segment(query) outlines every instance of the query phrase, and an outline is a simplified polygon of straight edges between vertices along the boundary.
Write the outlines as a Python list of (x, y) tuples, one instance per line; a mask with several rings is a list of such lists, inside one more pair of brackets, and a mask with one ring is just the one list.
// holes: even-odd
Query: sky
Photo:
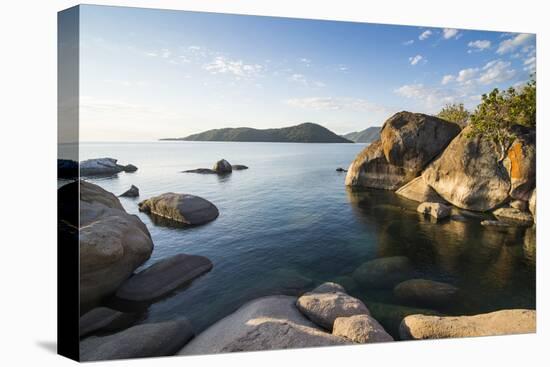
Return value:
[(168, 137), (180, 137), (210, 129), (225, 127), (243, 127), (268, 128), (289, 126), (305, 122), (318, 123), (340, 134), (380, 125), (394, 113), (404, 110), (435, 114), (447, 103), (463, 103), (471, 110), (479, 103), (481, 94), (499, 88), (523, 85), (535, 70), (536, 58), (535, 35), (529, 34), (329, 21), (84, 5), (80, 10), (80, 141), (148, 141)]

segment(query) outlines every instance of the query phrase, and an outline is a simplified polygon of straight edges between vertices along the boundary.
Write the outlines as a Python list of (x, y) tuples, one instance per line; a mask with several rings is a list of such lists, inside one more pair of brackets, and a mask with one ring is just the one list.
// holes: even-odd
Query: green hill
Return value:
[(264, 129), (257, 129), (244, 127), (236, 128), (230, 128), (214, 129), (180, 138), (168, 138), (160, 140), (207, 141), (222, 141), (245, 142), (285, 142), (308, 143), (352, 143), (350, 141), (317, 124), (307, 122), (294, 126), (282, 128)]
[(370, 127), (364, 130), (356, 132), (353, 132), (343, 135), (343, 137), (354, 142), (359, 143), (371, 143), (380, 138), (380, 133), (381, 127), (376, 126), (374, 127)]

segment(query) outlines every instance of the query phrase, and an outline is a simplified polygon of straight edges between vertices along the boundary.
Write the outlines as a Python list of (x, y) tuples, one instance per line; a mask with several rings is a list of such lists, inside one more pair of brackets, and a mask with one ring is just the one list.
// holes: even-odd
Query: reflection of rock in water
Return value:
[(523, 245), (523, 254), (526, 262), (534, 266), (536, 262), (536, 231), (535, 227), (531, 227), (526, 229)]

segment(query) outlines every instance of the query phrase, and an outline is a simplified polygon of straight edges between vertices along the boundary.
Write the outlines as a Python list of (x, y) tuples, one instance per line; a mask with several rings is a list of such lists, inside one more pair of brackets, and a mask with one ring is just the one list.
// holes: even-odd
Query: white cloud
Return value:
[(402, 43), (403, 45), (408, 46), (413, 44), (414, 42), (414, 40), (412, 39), (407, 41), (406, 41)]
[(455, 78), (455, 77), (456, 76), (448, 74), (450, 75), (445, 75), (442, 79), (441, 84), (444, 85), (448, 84), (456, 79)]
[(443, 38), (445, 39), (449, 39), (454, 37), (457, 38), (459, 37), (458, 32), (460, 32), (456, 29), (448, 28), (444, 28), (443, 31)]
[(310, 63), (311, 65), (311, 59), (305, 58), (300, 58), (299, 61), (307, 65), (308, 67)]
[(285, 103), (293, 107), (316, 110), (327, 110), (336, 111), (345, 110), (364, 111), (381, 112), (386, 113), (390, 110), (384, 107), (371, 102), (365, 99), (344, 97), (308, 97), (306, 98), (295, 98), (286, 100)]
[(456, 89), (446, 89), (433, 87), (429, 87), (420, 83), (418, 84), (414, 84), (404, 85), (394, 90), (394, 93), (406, 98), (420, 101), (428, 111), (426, 112), (434, 112), (438, 110), (446, 104), (463, 100), (466, 92)]
[(471, 48), (468, 52), (469, 53), (482, 51), (491, 47), (491, 42), (488, 40), (475, 40), (477, 41), (472, 41), (468, 43), (468, 47)]
[(344, 72), (349, 70), (349, 68), (347, 66), (343, 65), (339, 65), (338, 68), (339, 71), (343, 71)]
[(481, 75), (478, 80), (482, 84), (488, 84), (499, 83), (513, 78), (516, 74), (515, 70), (510, 68), (511, 63), (500, 60), (494, 60), (489, 62), (483, 67), (483, 71)]
[(417, 38), (419, 38), (419, 40), (424, 40), (428, 38), (432, 35), (432, 31), (431, 30), (427, 30), (420, 34), (421, 35)]
[(219, 57), (215, 57), (213, 61), (209, 63), (204, 65), (203, 68), (208, 71), (212, 74), (231, 74), (238, 78), (254, 77), (259, 75), (264, 67), (258, 64), (246, 64), (241, 60), (230, 60), (222, 56), (217, 56)]
[(425, 63), (425, 61), (424, 57), (420, 55), (415, 55), (417, 56), (409, 57), (409, 61), (411, 65), (415, 65), (419, 63), (420, 61), (424, 60)]
[(531, 73), (535, 72), (536, 68), (536, 59), (535, 55), (524, 60), (524, 70), (529, 72), (530, 73)]
[(467, 84), (472, 82), (474, 78), (477, 74), (479, 70), (478, 68), (468, 68), (466, 69), (460, 70), (456, 78), (456, 81), (462, 84)]
[(308, 80), (305, 75), (297, 73), (293, 73), (295, 74), (290, 75), (289, 80), (303, 85), (303, 86), (310, 87), (315, 87), (319, 88), (327, 86), (323, 82), (319, 81), (312, 81)]
[(499, 54), (504, 54), (513, 51), (519, 47), (524, 45), (535, 37), (534, 34), (527, 34), (523, 33), (519, 34), (512, 38), (504, 40), (505, 41), (500, 42), (497, 52)]

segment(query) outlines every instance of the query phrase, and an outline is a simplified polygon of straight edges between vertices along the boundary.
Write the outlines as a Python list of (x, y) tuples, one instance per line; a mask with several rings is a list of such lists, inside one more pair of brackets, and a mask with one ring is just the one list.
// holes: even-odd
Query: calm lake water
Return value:
[[(177, 253), (199, 254), (208, 257), (214, 264), (212, 271), (165, 299), (150, 306), (142, 321), (151, 322), (166, 320), (181, 316), (187, 317), (198, 332), (230, 313), (249, 300), (266, 294), (289, 293), (312, 280), (312, 285), (350, 274), (363, 262), (380, 257), (403, 255), (409, 257), (415, 266), (419, 277), (452, 283), (461, 289), (460, 300), (437, 311), (447, 314), (473, 314), (507, 308), (535, 308), (535, 234), (533, 229), (520, 228), (500, 229), (481, 227), (479, 218), (434, 223), (419, 216), (415, 211), (417, 204), (385, 191), (349, 192), (344, 185), (345, 173), (335, 172), (336, 167), (347, 167), (365, 144), (221, 143), (213, 142), (152, 142), (148, 143), (89, 143), (81, 145), (80, 158), (115, 157), (122, 164), (131, 163), (139, 167), (138, 172), (88, 180), (118, 195), (134, 184), (140, 188), (140, 199), (119, 198), (127, 211), (138, 215), (150, 230), (155, 246), (151, 258), (143, 267)], [(220, 216), (209, 224), (187, 229), (155, 225), (147, 215), (138, 212), (137, 203), (148, 197), (170, 191), (198, 195), (210, 200), (219, 208)], [(353, 286), (349, 293), (363, 300), (383, 325), (394, 335), (401, 316), (414, 311), (400, 308), (391, 291), (367, 290)], [(188, 169), (211, 166), (222, 157), (234, 164), (245, 164), (251, 168), (224, 177), (179, 172)]]

